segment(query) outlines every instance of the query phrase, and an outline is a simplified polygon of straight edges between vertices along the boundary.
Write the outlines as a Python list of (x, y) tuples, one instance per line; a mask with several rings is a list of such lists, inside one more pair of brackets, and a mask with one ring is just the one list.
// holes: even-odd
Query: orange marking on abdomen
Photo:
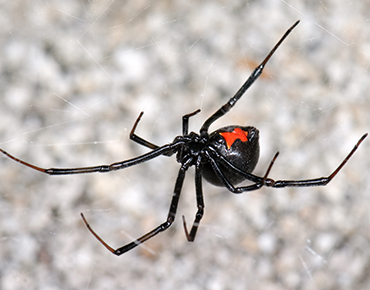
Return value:
[(238, 139), (244, 142), (248, 141), (247, 135), (248, 137), (248, 132), (244, 131), (243, 130), (239, 128), (235, 128), (233, 132), (226, 132), (220, 133), (226, 142), (228, 149), (230, 149), (234, 142)]

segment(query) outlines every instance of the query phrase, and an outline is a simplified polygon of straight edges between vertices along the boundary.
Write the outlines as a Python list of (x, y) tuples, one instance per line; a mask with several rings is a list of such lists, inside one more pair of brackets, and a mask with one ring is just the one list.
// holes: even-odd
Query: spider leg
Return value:
[(299, 180), (279, 180), (275, 181), (269, 178), (269, 182), (265, 184), (267, 185), (265, 186), (272, 187), (280, 188), (283, 187), (301, 187), (320, 186), (324, 186), (330, 182), (338, 173), (348, 161), (352, 156), (366, 137), (369, 134), (365, 133), (359, 140), (350, 152), (341, 163), (329, 176), (311, 179)]
[[(144, 112), (142, 111), (139, 115), (134, 124), (130, 132), (129, 136), (131, 140), (141, 145), (149, 148), (154, 150), (159, 148), (160, 147), (142, 138), (135, 134), (135, 131), (139, 122), (140, 122), (142, 115), (143, 117)], [(187, 114), (182, 117), (183, 135), (185, 137), (188, 133), (188, 128), (189, 118), (199, 113), (200, 109), (197, 110), (191, 113)], [(168, 153), (162, 155), (169, 156), (170, 156), (174, 153), (170, 152)]]
[(226, 167), (234, 171), (240, 175), (244, 176), (246, 179), (251, 181), (255, 183), (259, 183), (261, 182), (263, 178), (260, 177), (248, 172), (243, 171), (239, 169), (235, 166), (223, 156), (218, 153), (214, 148), (210, 147), (209, 147), (207, 152), (208, 156), (207, 157), (215, 160), (219, 160), (219, 162), (223, 164)]
[(268, 186), (274, 182), (275, 181), (269, 178), (268, 177), (273, 165), (279, 154), (279, 152), (277, 152), (274, 156), (269, 165), (266, 171), (264, 176), (261, 181), (249, 186), (239, 187), (234, 188), (235, 191), (239, 191), (242, 192), (256, 190), (262, 187), (263, 186)]
[(141, 145), (151, 149), (157, 149), (160, 147), (138, 136), (134, 133), (139, 122), (144, 113), (143, 110), (139, 115), (134, 124), (130, 132), (129, 138), (133, 141)]
[(202, 126), (200, 130), (200, 135), (204, 135), (208, 134), (208, 130), (211, 124), (224, 115), (229, 111), (244, 94), (253, 83), (258, 79), (262, 72), (266, 64), (277, 49), (294, 28), (298, 25), (299, 21), (297, 21), (289, 28), (273, 48), (259, 66), (256, 67), (249, 77), (241, 87), (232, 98), (230, 98), (228, 102), (212, 115), (208, 118)]
[[(274, 159), (271, 163), (266, 173), (264, 178), (262, 178), (255, 176), (257, 180), (248, 179), (255, 183), (251, 185), (242, 187), (236, 187), (229, 181), (220, 168), (218, 162), (214, 158), (209, 155), (206, 155), (208, 160), (211, 164), (212, 167), (214, 171), (218, 177), (224, 184), (224, 185), (227, 189), (233, 193), (238, 194), (239, 194), (245, 191), (250, 191), (257, 190), (263, 186), (265, 181), (271, 182), (269, 181), (271, 180), (267, 178), (267, 174), (268, 174), (272, 166)], [(245, 172), (238, 170), (235, 171), (238, 172), (249, 175), (250, 174)], [(232, 167), (233, 170), (236, 167)]]
[[(212, 153), (207, 155), (207, 159), (210, 161), (213, 168), (215, 172), (218, 176), (223, 182), (226, 188), (230, 191), (234, 193), (241, 193), (245, 191), (250, 191), (259, 189), (263, 186), (279, 188), (286, 187), (301, 187), (320, 186), (324, 186), (330, 182), (338, 173), (344, 166), (352, 156), (367, 136), (369, 134), (365, 133), (359, 140), (354, 147), (341, 163), (329, 176), (311, 179), (299, 180), (278, 180), (276, 181), (267, 177), (279, 153), (277, 152), (271, 162), (263, 178), (254, 175), (240, 170), (227, 160), (223, 156), (219, 154), (211, 148), (208, 149)], [(245, 178), (256, 183), (251, 185), (243, 187), (234, 187), (227, 179), (222, 172), (219, 167), (218, 162), (222, 163), (237, 173), (241, 175), (245, 176)], [(217, 163), (211, 155), (217, 156)]]
[(198, 109), (197, 110), (191, 113), (187, 114), (182, 117), (183, 134), (183, 136), (189, 135), (188, 134), (188, 130), (189, 118), (197, 114), (202, 110)]
[(169, 155), (177, 152), (179, 147), (183, 144), (183, 140), (177, 140), (177, 141), (163, 146), (156, 149), (152, 151), (137, 157), (123, 161), (110, 164), (111, 165), (102, 165), (89, 167), (67, 168), (42, 168), (24, 161), (12, 155), (1, 149), (0, 148), (0, 152), (13, 160), (33, 169), (50, 175), (59, 175), (76, 174), (87, 173), (100, 172), (100, 173), (113, 171), (122, 169), (133, 166), (137, 164), (142, 163), (157, 157), (161, 155)]
[(186, 217), (182, 216), (183, 220), (183, 224), (185, 232), (187, 239), (190, 242), (194, 242), (197, 231), (199, 225), (204, 213), (204, 204), (202, 188), (202, 180), (200, 168), (200, 160), (198, 157), (198, 161), (196, 165), (195, 177), (196, 195), (197, 207), (198, 209), (191, 229), (189, 234), (187, 228), (185, 218)]
[(87, 222), (82, 213), (82, 218), (90, 232), (111, 252), (116, 255), (119, 256), (128, 251), (136, 247), (142, 243), (153, 237), (159, 233), (164, 231), (170, 227), (175, 219), (177, 209), (181, 191), (187, 167), (182, 166), (179, 171), (174, 190), (169, 212), (166, 221), (151, 231), (137, 239), (119, 248), (115, 249), (109, 246), (103, 239), (99, 237)]

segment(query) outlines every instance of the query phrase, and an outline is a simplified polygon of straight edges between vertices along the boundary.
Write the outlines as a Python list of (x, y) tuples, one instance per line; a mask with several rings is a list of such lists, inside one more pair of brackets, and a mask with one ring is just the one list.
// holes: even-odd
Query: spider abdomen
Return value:
[[(254, 170), (259, 158), (259, 130), (250, 126), (246, 127), (236, 126), (228, 126), (219, 129), (210, 134), (209, 139), (209, 146), (215, 149), (215, 151), (236, 167), (245, 172), (250, 173)], [(207, 181), (217, 186), (224, 186), (223, 181), (217, 176), (210, 163), (206, 163), (202, 168), (202, 174)], [(245, 180), (245, 177), (227, 168), (220, 162), (218, 162), (221, 171), (228, 181), (235, 185)]]

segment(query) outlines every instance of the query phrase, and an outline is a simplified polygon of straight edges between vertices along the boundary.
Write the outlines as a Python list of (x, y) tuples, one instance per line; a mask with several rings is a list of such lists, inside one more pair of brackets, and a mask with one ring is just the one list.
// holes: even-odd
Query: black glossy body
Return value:
[[(219, 129), (213, 132), (209, 136), (209, 140), (207, 145), (213, 148), (221, 155), (225, 157), (225, 159), (244, 172), (252, 173), (257, 164), (259, 157), (259, 132), (255, 127), (228, 126)], [(206, 162), (201, 168), (202, 176), (209, 182), (217, 186), (224, 186), (223, 180), (218, 177), (210, 163)], [(225, 139), (222, 135), (222, 133), (227, 132), (232, 134), (236, 127), (248, 133), (247, 138), (247, 142), (237, 138), (235, 140), (229, 148)], [(232, 171), (228, 170), (227, 166), (221, 165), (219, 166), (224, 175), (230, 182), (234, 186), (245, 180), (246, 177)]]

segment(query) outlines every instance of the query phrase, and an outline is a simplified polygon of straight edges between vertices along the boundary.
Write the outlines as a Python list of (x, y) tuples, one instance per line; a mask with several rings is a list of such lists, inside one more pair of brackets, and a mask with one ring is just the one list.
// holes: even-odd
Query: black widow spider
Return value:
[[(192, 132), (188, 133), (188, 126), (189, 118), (199, 113), (199, 109), (182, 117), (182, 135), (176, 137), (173, 142), (160, 147), (143, 139), (134, 133), (143, 113), (141, 112), (130, 133), (130, 139), (153, 150), (135, 158), (107, 165), (77, 168), (56, 168), (44, 169), (21, 160), (0, 149), (3, 154), (16, 161), (35, 170), (51, 175), (61, 175), (100, 172), (108, 172), (123, 169), (144, 162), (148, 161), (161, 155), (169, 156), (176, 154), (177, 162), (181, 164), (175, 185), (168, 215), (166, 221), (148, 233), (120, 248), (114, 249), (101, 239), (90, 226), (81, 212), (83, 220), (89, 230), (109, 251), (118, 256), (132, 249), (170, 227), (174, 221), (185, 174), (189, 167), (195, 165), (195, 177), (197, 212), (190, 232), (188, 232), (184, 216), (183, 221), (186, 236), (188, 241), (194, 241), (199, 224), (203, 216), (204, 206), (202, 188), (202, 176), (211, 183), (217, 186), (223, 186), (233, 193), (240, 193), (259, 189), (263, 186), (280, 188), (285, 187), (294, 187), (324, 186), (332, 180), (347, 162), (367, 135), (363, 135), (351, 151), (337, 168), (329, 176), (311, 179), (299, 180), (274, 180), (267, 177), (279, 153), (277, 152), (270, 163), (264, 176), (260, 177), (252, 174), (259, 157), (259, 132), (255, 127), (227, 126), (219, 129), (210, 134), (208, 132), (210, 125), (229, 111), (261, 74), (267, 62), (279, 46), (300, 21), (291, 26), (258, 67), (256, 67), (250, 76), (232, 98), (205, 121), (200, 130), (200, 134)], [(244, 180), (252, 181), (252, 185), (238, 187), (234, 186)]]

